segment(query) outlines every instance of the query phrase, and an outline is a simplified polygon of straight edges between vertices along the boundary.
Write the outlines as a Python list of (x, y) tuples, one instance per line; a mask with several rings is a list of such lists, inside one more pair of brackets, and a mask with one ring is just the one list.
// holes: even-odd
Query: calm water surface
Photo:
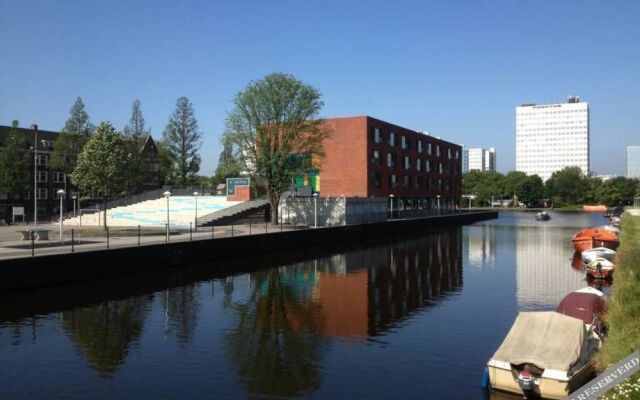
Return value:
[(396, 242), (360, 248), (307, 261), (264, 259), (252, 265), (228, 265), (251, 272), (229, 275), (220, 272), (226, 266), (203, 266), (0, 297), (0, 398), (19, 399), (55, 398), (78, 399), (270, 398), (310, 397), (319, 398), (389, 398), (482, 399), (487, 395), (479, 388), (482, 370), (508, 330), (518, 310), (552, 310), (566, 293), (585, 286), (584, 274), (571, 268), (572, 247), (569, 239), (577, 229), (606, 222), (599, 214), (553, 213), (550, 222), (536, 222), (532, 213), (502, 212), (499, 219)]

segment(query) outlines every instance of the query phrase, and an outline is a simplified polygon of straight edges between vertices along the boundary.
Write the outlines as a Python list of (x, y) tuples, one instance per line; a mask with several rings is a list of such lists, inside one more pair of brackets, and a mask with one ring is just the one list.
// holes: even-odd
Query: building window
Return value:
[(381, 156), (380, 151), (376, 150), (373, 150), (372, 154), (371, 163), (373, 164), (380, 165), (381, 163)]
[(389, 134), (389, 140), (388, 142), (390, 146), (395, 146), (395, 133), (391, 132)]
[(431, 171), (431, 162), (430, 160), (426, 160), (426, 163), (425, 168), (427, 173), (430, 173)]
[(422, 140), (418, 140), (417, 143), (417, 149), (418, 153), (422, 153), (423, 151), (423, 144)]
[(47, 166), (48, 164), (48, 155), (46, 154), (37, 154), (37, 157), (36, 162), (38, 166)]
[(440, 157), (441, 155), (440, 149), (440, 145), (436, 145), (436, 156)]
[(397, 186), (397, 177), (395, 174), (391, 174), (390, 176), (389, 174), (389, 187), (392, 188), (396, 188)]
[(38, 188), (37, 193), (38, 199), (47, 199), (48, 197), (48, 190), (45, 188)]
[(381, 129), (373, 127), (375, 128), (372, 128), (372, 138), (374, 143), (381, 143), (382, 141), (382, 135), (380, 130)]
[(418, 158), (417, 160), (416, 158), (416, 169), (417, 171), (421, 171), (422, 169), (422, 160)]
[(455, 155), (455, 159), (459, 159), (459, 152), (460, 151), (456, 150)]
[(410, 157), (409, 156), (405, 156), (404, 159), (404, 168), (405, 170), (409, 170), (411, 167)]
[(47, 171), (37, 171), (37, 182), (41, 182), (44, 183), (48, 182), (48, 175)]
[(387, 156), (387, 166), (391, 168), (395, 167), (396, 165), (396, 155), (392, 153), (388, 153)]
[(371, 174), (371, 183), (373, 187), (380, 188), (381, 186), (381, 174), (377, 172), (375, 172)]
[(451, 159), (452, 158), (452, 154), (451, 149), (447, 149), (448, 157), (448, 159)]
[(409, 149), (410, 145), (410, 139), (404, 136), (401, 136), (401, 143), (402, 149), (406, 149), (405, 150)]
[(410, 177), (408, 176), (403, 176), (403, 183), (402, 185), (403, 189), (409, 189), (410, 181)]
[(438, 163), (438, 170), (439, 174), (442, 174), (443, 172), (443, 165), (442, 163)]
[(432, 144), (430, 143), (428, 143), (427, 147), (427, 151), (429, 155), (432, 155)]
[(415, 179), (414, 187), (417, 189), (420, 189), (422, 185), (422, 177), (416, 176)]
[(65, 174), (61, 172), (53, 172), (53, 182), (56, 183), (60, 183), (64, 182), (65, 178)]
[(41, 144), (43, 148), (49, 149), (53, 149), (53, 143), (55, 142), (48, 140), (41, 140)]

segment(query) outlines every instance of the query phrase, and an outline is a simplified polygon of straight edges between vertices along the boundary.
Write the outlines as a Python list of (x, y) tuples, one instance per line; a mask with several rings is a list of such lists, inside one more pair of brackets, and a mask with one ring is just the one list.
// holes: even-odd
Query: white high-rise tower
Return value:
[(579, 166), (584, 174), (588, 174), (590, 165), (589, 152), (590, 133), (589, 122), (589, 110), (588, 103), (581, 103), (577, 97), (570, 97), (567, 103), (546, 105), (524, 104), (516, 108), (516, 170), (530, 174), (537, 174), (545, 181), (555, 172), (569, 166)]

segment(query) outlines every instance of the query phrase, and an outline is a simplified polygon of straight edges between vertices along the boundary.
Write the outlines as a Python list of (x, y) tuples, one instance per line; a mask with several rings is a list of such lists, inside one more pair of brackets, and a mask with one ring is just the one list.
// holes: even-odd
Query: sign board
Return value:
[(234, 196), (236, 191), (236, 186), (249, 186), (250, 184), (250, 178), (227, 178), (226, 181), (226, 192), (227, 196)]
[(22, 206), (13, 206), (13, 215), (16, 216), (23, 216), (24, 218), (24, 207)]

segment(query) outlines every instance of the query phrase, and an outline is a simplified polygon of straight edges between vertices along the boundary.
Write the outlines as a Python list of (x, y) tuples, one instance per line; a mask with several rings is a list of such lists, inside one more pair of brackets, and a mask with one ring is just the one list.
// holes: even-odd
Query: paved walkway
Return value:
[[(113, 248), (131, 247), (166, 243), (181, 242), (196, 240), (208, 240), (213, 238), (270, 233), (292, 230), (307, 229), (306, 226), (275, 225), (267, 224), (240, 225), (212, 227), (200, 227), (197, 232), (172, 232), (168, 239), (165, 234), (155, 234), (143, 233), (139, 238), (137, 235), (131, 236), (132, 227), (110, 227), (108, 239), (106, 232), (96, 235), (96, 227), (65, 227), (61, 243), (59, 236), (59, 226), (51, 224), (37, 226), (50, 230), (49, 240), (38, 241), (22, 240), (19, 231), (27, 229), (29, 225), (21, 225), (6, 227), (0, 227), (0, 260), (6, 259), (47, 255), (64, 253), (92, 251)], [(122, 235), (122, 230), (127, 230), (128, 235)], [(73, 230), (73, 245), (72, 242), (72, 228)]]

